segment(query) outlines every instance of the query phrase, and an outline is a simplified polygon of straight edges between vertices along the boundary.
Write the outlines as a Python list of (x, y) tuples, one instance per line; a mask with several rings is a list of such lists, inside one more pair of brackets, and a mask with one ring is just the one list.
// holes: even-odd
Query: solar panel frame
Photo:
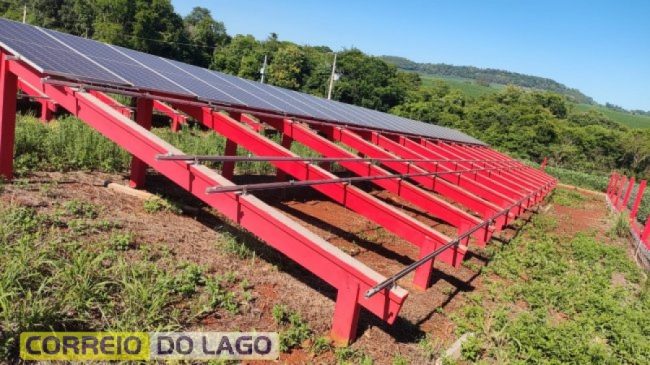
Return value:
[(260, 111), (298, 119), (317, 120), (343, 125), (459, 142), (484, 145), (484, 143), (457, 130), (418, 121), (361, 107), (257, 82), (118, 46), (111, 45), (52, 30), (32, 26), (0, 18), (0, 45), (42, 73), (75, 81), (90, 81), (115, 86), (194, 98), (216, 104)]

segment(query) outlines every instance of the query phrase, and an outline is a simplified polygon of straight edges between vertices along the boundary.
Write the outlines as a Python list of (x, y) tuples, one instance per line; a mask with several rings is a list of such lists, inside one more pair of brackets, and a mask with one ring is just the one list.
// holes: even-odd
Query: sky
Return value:
[(272, 32), (278, 33), (280, 39), (302, 44), (330, 46), (334, 51), (355, 47), (370, 55), (392, 55), (405, 57), (417, 62), (442, 63), (494, 68), (551, 78), (572, 88), (576, 88), (601, 103), (609, 102), (630, 109), (650, 110), (650, 1), (599, 1), (546, 0), (534, 1), (515, 0), (469, 1), (419, 1), (413, 0), (391, 1), (316, 0), (230, 1), (172, 0), (173, 5), (180, 14), (187, 15), (195, 5), (210, 9), (215, 19), (224, 22), (229, 34), (251, 34), (263, 40)]

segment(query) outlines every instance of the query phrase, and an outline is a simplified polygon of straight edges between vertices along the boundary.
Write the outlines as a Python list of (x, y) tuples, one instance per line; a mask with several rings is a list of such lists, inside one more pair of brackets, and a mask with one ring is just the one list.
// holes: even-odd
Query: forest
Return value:
[[(569, 88), (550, 80), (503, 71), (499, 82), (515, 84), (493, 94), (472, 98), (439, 81), (424, 87), (418, 73), (401, 71), (394, 65), (379, 57), (368, 55), (357, 49), (347, 49), (337, 53), (337, 73), (340, 77), (335, 84), (332, 97), (337, 100), (436, 124), (457, 128), (519, 158), (537, 162), (548, 156), (550, 165), (584, 172), (604, 174), (616, 169), (644, 178), (650, 177), (650, 129), (634, 129), (618, 124), (601, 113), (592, 111), (582, 112), (572, 108), (576, 97), (564, 95)], [(326, 46), (301, 45), (280, 39), (278, 34), (272, 33), (265, 39), (257, 39), (251, 35), (229, 35), (225, 25), (214, 17), (208, 9), (197, 7), (184, 17), (176, 12), (169, 0), (61, 0), (51, 1), (41, 0), (0, 2), (0, 12), (3, 17), (21, 21), (25, 12), (26, 22), (182, 61), (259, 81), (265, 56), (268, 63), (264, 82), (320, 96), (326, 96), (334, 52)], [(480, 69), (466, 68), (470, 73)]]

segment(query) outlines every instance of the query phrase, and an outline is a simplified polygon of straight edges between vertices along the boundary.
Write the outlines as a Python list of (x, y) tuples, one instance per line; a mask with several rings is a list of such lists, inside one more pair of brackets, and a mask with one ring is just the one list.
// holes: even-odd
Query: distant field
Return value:
[(495, 92), (505, 87), (504, 85), (492, 84), (488, 86), (479, 85), (473, 80), (461, 78), (446, 77), (440, 76), (435, 76), (420, 74), (423, 86), (431, 86), (435, 80), (440, 80), (446, 82), (451, 88), (460, 90), (462, 92), (466, 95), (472, 97), (478, 97)]
[[(496, 92), (505, 87), (505, 85), (495, 84), (488, 86), (479, 85), (473, 80), (461, 78), (448, 77), (420, 74), (423, 86), (431, 86), (437, 80), (443, 81), (449, 85), (452, 89), (458, 89), (464, 94), (470, 97), (479, 97)], [(600, 105), (578, 104), (574, 104), (576, 111), (585, 112), (590, 110), (594, 110), (602, 113), (614, 121), (633, 128), (650, 128), (650, 116), (638, 115), (612, 110)]]
[(605, 107), (596, 105), (580, 104), (576, 104), (575, 107), (577, 111), (581, 111), (585, 112), (590, 110), (594, 110), (600, 112), (604, 114), (611, 119), (617, 122), (630, 127), (635, 128), (650, 128), (650, 116), (639, 115), (635, 115), (630, 113), (621, 112), (612, 110)]

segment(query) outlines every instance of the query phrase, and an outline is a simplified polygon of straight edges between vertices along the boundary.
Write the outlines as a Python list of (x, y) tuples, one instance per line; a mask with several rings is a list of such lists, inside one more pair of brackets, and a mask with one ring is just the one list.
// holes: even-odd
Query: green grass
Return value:
[[(17, 338), (22, 331), (164, 331), (179, 330), (195, 322), (196, 317), (219, 308), (235, 313), (238, 309), (238, 295), (221, 283), (226, 279), (206, 274), (200, 266), (178, 263), (174, 257), (151, 247), (138, 248), (133, 234), (116, 222), (105, 221), (91, 203), (71, 199), (53, 212), (40, 212), (32, 208), (17, 206), (0, 206), (0, 318), (0, 362), (12, 363), (18, 359)], [(72, 230), (73, 224), (86, 228), (82, 230)]]
[(434, 81), (442, 81), (449, 85), (451, 89), (456, 89), (461, 91), (465, 95), (469, 97), (476, 98), (497, 92), (505, 87), (504, 85), (495, 84), (485, 85), (480, 85), (474, 80), (459, 78), (438, 76), (434, 76), (425, 74), (420, 74), (423, 86), (428, 87), (432, 86)]
[(586, 112), (591, 110), (603, 113), (606, 116), (614, 121), (632, 128), (650, 128), (650, 116), (641, 115), (637, 115), (630, 113), (613, 110), (599, 105), (578, 104), (574, 104), (575, 110), (581, 112)]
[(462, 355), (466, 360), (490, 363), (567, 363), (634, 364), (646, 363), (650, 355), (650, 344), (647, 340), (650, 326), (650, 286), (644, 274), (627, 255), (625, 248), (600, 241), (591, 234), (579, 233), (571, 237), (561, 237), (552, 232), (555, 222), (549, 216), (537, 216), (516, 239), (499, 249), (491, 248), (495, 252), (484, 272), (485, 293), (474, 293), (467, 304), (452, 316), (459, 333), (472, 332), (476, 338), (463, 347)]

